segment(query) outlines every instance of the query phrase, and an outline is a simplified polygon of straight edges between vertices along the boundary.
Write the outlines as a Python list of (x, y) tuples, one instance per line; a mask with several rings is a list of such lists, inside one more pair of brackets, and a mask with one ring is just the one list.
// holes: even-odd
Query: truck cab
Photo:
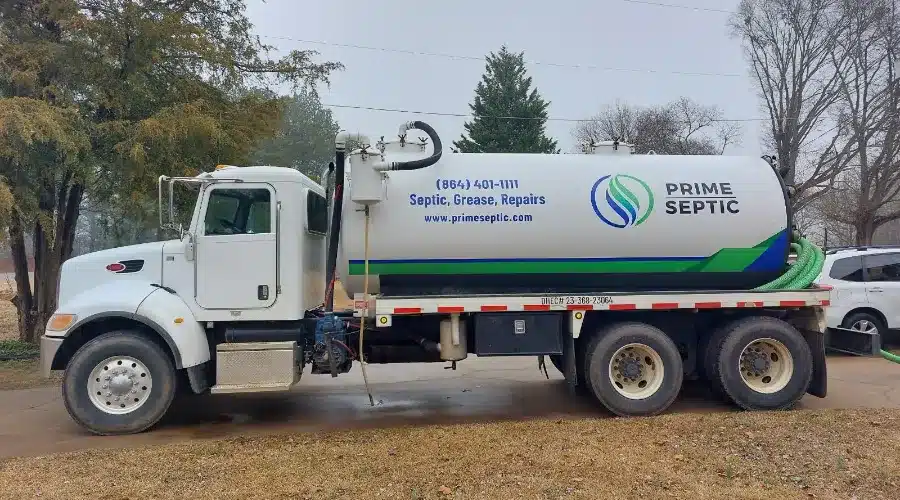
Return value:
[(327, 227), (327, 209), (322, 187), (298, 171), (288, 168), (258, 166), (254, 167), (221, 167), (210, 173), (199, 176), (199, 192), (188, 229), (183, 231), (181, 239), (164, 242), (162, 250), (162, 271), (160, 284), (172, 290), (187, 303), (196, 319), (205, 322), (272, 319), (298, 320), (303, 318), (305, 311), (321, 303), (324, 293), (325, 235)]
[[(277, 324), (297, 326), (308, 310), (321, 304), (324, 296), (327, 207), (323, 187), (294, 169), (269, 166), (234, 167), (223, 166), (191, 178), (160, 178), (160, 206), (167, 205), (163, 195), (168, 192), (168, 219), (161, 210), (161, 224), (180, 235), (179, 239), (116, 248), (79, 256), (66, 261), (61, 268), (57, 311), (49, 321), (42, 342), (42, 366), (46, 373), (68, 367), (76, 353), (110, 336), (138, 343), (150, 338), (153, 342), (140, 348), (149, 357), (184, 374), (182, 384), (200, 393), (213, 386), (216, 337), (227, 337), (226, 324), (252, 325), (277, 318)], [(140, 380), (149, 378), (149, 365), (109, 356), (113, 361), (92, 358), (87, 361), (105, 365), (91, 370), (118, 373), (105, 381), (105, 374), (85, 398), (96, 409), (119, 406), (120, 413), (144, 409)], [(187, 228), (175, 224), (175, 190), (186, 186), (196, 193)], [(278, 382), (300, 377), (291, 371)], [(262, 385), (283, 386), (269, 378)], [(76, 387), (69, 387), (73, 393), (85, 392)], [(274, 351), (284, 351), (282, 343)]]

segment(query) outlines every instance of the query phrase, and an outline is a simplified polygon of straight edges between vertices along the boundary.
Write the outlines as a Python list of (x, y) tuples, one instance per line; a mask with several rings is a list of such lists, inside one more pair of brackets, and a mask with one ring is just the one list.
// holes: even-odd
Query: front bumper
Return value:
[(65, 339), (61, 337), (49, 337), (45, 335), (41, 337), (40, 346), (40, 363), (41, 373), (43, 377), (48, 378), (52, 375), (52, 364), (57, 352)]

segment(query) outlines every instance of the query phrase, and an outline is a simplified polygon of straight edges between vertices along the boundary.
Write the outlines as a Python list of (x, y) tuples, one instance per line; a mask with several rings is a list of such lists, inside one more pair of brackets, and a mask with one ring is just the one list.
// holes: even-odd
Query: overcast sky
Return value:
[[(730, 14), (716, 10), (734, 10), (739, 0), (568, 0), (542, 1), (488, 0), (420, 1), (302, 0), (247, 0), (250, 17), (263, 41), (282, 49), (313, 49), (320, 52), (319, 59), (339, 61), (347, 68), (333, 75), (331, 87), (320, 89), (323, 103), (446, 113), (468, 113), (475, 87), (485, 69), (483, 60), (459, 59), (328, 45), (349, 44), (397, 50), (448, 54), (479, 58), (505, 44), (513, 51), (523, 51), (535, 86), (550, 105), (550, 118), (584, 119), (617, 100), (643, 105), (662, 104), (684, 95), (704, 104), (717, 104), (728, 118), (750, 119), (764, 116), (738, 42), (730, 36), (726, 22)], [(400, 122), (419, 118), (434, 126), (446, 144), (460, 136), (465, 118), (421, 115), (340, 108), (332, 108), (342, 128), (374, 137), (394, 135)], [(725, 154), (760, 154), (760, 122), (746, 122), (741, 146), (731, 147)], [(572, 122), (551, 121), (546, 128), (566, 152), (576, 147), (571, 135)], [(667, 7), (659, 4), (690, 6), (698, 9)], [(701, 76), (678, 73), (716, 74)]]

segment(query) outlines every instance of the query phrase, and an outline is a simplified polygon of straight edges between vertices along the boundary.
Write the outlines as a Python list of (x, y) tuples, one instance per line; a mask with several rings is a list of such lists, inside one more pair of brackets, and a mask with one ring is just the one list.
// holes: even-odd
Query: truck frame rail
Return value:
[[(557, 294), (446, 295), (432, 296), (370, 296), (367, 315), (376, 317), (376, 326), (389, 326), (381, 317), (389, 322), (391, 317), (400, 315), (532, 311), (610, 311), (702, 309), (757, 308), (797, 308), (817, 306), (825, 307), (830, 305), (830, 288), (823, 287), (801, 290), (779, 291), (762, 291), (750, 290), (625, 293)], [(366, 315), (366, 302), (362, 294), (354, 294), (355, 316)]]

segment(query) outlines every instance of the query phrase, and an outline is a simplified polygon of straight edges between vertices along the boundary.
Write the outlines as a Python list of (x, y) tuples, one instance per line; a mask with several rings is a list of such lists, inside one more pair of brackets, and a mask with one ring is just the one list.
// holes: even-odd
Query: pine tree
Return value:
[[(557, 142), (544, 134), (549, 103), (541, 98), (536, 89), (531, 88), (532, 80), (526, 73), (523, 53), (511, 53), (504, 44), (498, 53), (489, 53), (484, 75), (476, 88), (474, 102), (469, 105), (475, 118), (464, 125), (468, 138), (465, 134), (452, 144), (459, 152), (488, 153), (558, 153)], [(516, 117), (519, 119), (501, 118), (496, 117)]]

